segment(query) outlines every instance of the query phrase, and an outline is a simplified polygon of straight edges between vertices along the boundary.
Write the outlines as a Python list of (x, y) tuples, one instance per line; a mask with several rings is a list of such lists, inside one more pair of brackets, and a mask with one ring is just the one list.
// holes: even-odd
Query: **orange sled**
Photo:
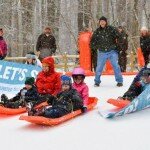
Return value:
[(0, 114), (11, 115), (15, 115), (20, 114), (26, 112), (26, 108), (25, 107), (23, 108), (19, 108), (15, 109), (11, 108), (5, 108), (7, 107), (0, 106)]
[[(25, 107), (19, 108), (13, 109), (15, 108), (8, 108), (1, 106), (0, 107), (0, 114), (9, 115), (15, 115), (20, 114), (26, 112), (26, 108)], [(36, 106), (36, 108), (39, 108), (43, 106), (46, 106), (48, 104), (45, 102), (42, 103)]]
[[(49, 126), (56, 125), (71, 119), (81, 114), (82, 113), (81, 110), (76, 110), (78, 111), (75, 111), (71, 113), (66, 115), (59, 118), (52, 119), (44, 117), (38, 116), (20, 116), (19, 120), (23, 120), (27, 121), (31, 123), (42, 125), (47, 125)], [(88, 110), (92, 110), (96, 105), (98, 100), (96, 97), (90, 97), (89, 99), (89, 103), (87, 107)]]
[(123, 108), (129, 104), (131, 102), (128, 100), (124, 100), (118, 99), (120, 100), (114, 99), (108, 99), (108, 101), (107, 102), (117, 107), (122, 108)]

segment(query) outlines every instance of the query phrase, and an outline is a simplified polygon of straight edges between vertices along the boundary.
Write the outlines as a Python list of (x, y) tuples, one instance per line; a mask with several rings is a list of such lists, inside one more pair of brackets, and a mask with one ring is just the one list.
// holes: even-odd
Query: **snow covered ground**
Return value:
[(93, 77), (87, 77), (86, 81), (90, 89), (90, 96), (95, 96), (99, 98), (98, 105), (94, 110), (85, 114), (68, 121), (60, 125), (52, 127), (42, 126), (31, 124), (24, 121), (19, 121), (19, 116), (9, 116), (5, 117), (0, 115), (0, 149), (5, 150), (68, 150), (150, 150), (149, 137), (150, 133), (149, 129), (150, 123), (150, 119), (149, 115), (150, 113), (150, 109), (149, 109), (113, 119), (105, 119), (101, 117), (98, 113), (98, 107), (99, 106), (106, 105), (106, 100), (111, 97), (116, 98), (124, 93), (128, 88), (134, 76), (124, 76), (124, 86), (120, 88), (121, 87), (116, 87), (116, 83), (113, 76), (102, 76), (102, 81), (101, 86), (97, 88), (93, 87)]

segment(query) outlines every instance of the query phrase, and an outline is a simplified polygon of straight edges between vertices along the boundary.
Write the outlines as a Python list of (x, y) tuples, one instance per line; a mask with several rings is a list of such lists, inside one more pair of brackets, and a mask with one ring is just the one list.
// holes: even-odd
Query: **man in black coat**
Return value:
[(51, 29), (50, 27), (46, 27), (44, 30), (44, 33), (43, 33), (39, 36), (37, 42), (36, 47), (37, 53), (38, 51), (39, 59), (41, 60), (46, 57), (48, 56), (52, 56), (56, 51), (56, 42), (55, 38), (51, 33)]
[(118, 29), (119, 33), (119, 37), (117, 41), (119, 53), (119, 62), (118, 60), (121, 70), (121, 72), (125, 72), (126, 70), (127, 60), (127, 56), (128, 42), (128, 36), (121, 25), (120, 27), (119, 25)]
[(99, 28), (96, 29), (93, 34), (90, 45), (93, 52), (96, 51), (98, 51), (97, 60), (97, 64), (95, 78), (95, 87), (98, 87), (101, 82), (100, 78), (105, 64), (107, 60), (111, 60), (110, 61), (113, 67), (115, 75), (115, 79), (118, 87), (123, 86), (123, 79), (121, 73), (120, 67), (118, 64), (118, 59), (117, 44), (117, 40), (119, 36), (117, 29), (112, 26), (109, 26), (107, 23), (107, 18), (105, 18), (104, 16), (99, 19)]

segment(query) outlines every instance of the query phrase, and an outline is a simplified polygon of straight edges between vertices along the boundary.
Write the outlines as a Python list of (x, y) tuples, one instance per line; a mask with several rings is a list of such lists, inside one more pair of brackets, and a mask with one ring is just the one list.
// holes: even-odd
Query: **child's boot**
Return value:
[(4, 104), (8, 102), (9, 101), (8, 97), (4, 94), (2, 94), (1, 97), (1, 102), (5, 103)]

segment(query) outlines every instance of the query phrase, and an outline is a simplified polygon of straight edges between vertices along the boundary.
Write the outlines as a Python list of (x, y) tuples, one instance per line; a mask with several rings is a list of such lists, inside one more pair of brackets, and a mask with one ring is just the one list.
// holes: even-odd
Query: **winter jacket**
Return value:
[(17, 95), (10, 100), (10, 101), (14, 102), (18, 100), (24, 100), (26, 102), (30, 102), (37, 101), (39, 97), (37, 90), (37, 89), (34, 84), (31, 89), (27, 90), (25, 87), (22, 89), (20, 91)]
[(146, 66), (142, 68), (136, 76), (130, 86), (128, 90), (124, 93), (123, 98), (126, 98), (130, 100), (131, 101), (140, 94), (141, 94), (141, 92), (145, 89), (145, 85), (141, 82), (141, 77), (143, 73), (143, 71), (148, 70), (146, 69), (150, 69), (150, 68), (147, 68)]
[(49, 63), (50, 67), (48, 68), (50, 69), (49, 72), (45, 72), (43, 71), (39, 72), (38, 76), (37, 74), (36, 85), (39, 93), (44, 95), (46, 94), (57, 95), (61, 88), (61, 81), (59, 73), (55, 72), (54, 67), (54, 63), (53, 59), (50, 58), (52, 57), (48, 57), (44, 59), (43, 59), (42, 63), (43, 62)]
[(143, 67), (135, 77), (132, 82), (130, 86), (132, 86), (132, 84), (133, 84), (140, 81), (142, 75), (144, 71), (149, 69), (150, 71), (150, 68), (146, 68), (148, 67), (147, 66)]
[(119, 36), (119, 34), (116, 28), (111, 26), (107, 26), (104, 28), (100, 27), (95, 31), (94, 32), (92, 36), (90, 45), (93, 52), (97, 50), (100, 50), (102, 52), (108, 52), (112, 50), (116, 50), (117, 49), (117, 45), (116, 43)]
[(70, 113), (71, 112), (82, 108), (83, 107), (83, 103), (82, 99), (79, 94), (75, 89), (71, 89), (68, 91), (63, 91), (59, 93), (58, 93), (56, 97), (53, 97), (48, 100), (48, 104), (52, 105), (52, 107), (57, 108), (61, 108), (65, 110)]
[(120, 32), (119, 31), (119, 36), (117, 40), (117, 43), (119, 52), (126, 52), (126, 51), (128, 48), (128, 38), (127, 40), (128, 36), (124, 31)]
[(38, 38), (36, 46), (36, 50), (41, 52), (40, 55), (41, 58), (46, 58), (44, 57), (50, 56), (55, 53), (56, 49), (56, 44), (54, 36), (52, 35), (47, 36), (46, 34), (41, 34)]
[(87, 85), (85, 84), (87, 83), (83, 83), (79, 84), (73, 83), (72, 85), (74, 89), (76, 89), (81, 96), (81, 97), (83, 100), (84, 106), (87, 106), (88, 104), (89, 93), (89, 89)]
[(150, 36), (141, 36), (140, 39), (140, 44), (144, 58), (145, 62), (145, 64), (147, 64), (149, 60), (148, 61), (149, 58), (148, 57), (150, 53)]
[(145, 52), (150, 51), (150, 36), (141, 36), (140, 39), (140, 45), (142, 49), (142, 52)]
[(6, 57), (7, 53), (7, 45), (5, 41), (1, 35), (0, 38), (0, 57), (2, 57), (4, 59)]

